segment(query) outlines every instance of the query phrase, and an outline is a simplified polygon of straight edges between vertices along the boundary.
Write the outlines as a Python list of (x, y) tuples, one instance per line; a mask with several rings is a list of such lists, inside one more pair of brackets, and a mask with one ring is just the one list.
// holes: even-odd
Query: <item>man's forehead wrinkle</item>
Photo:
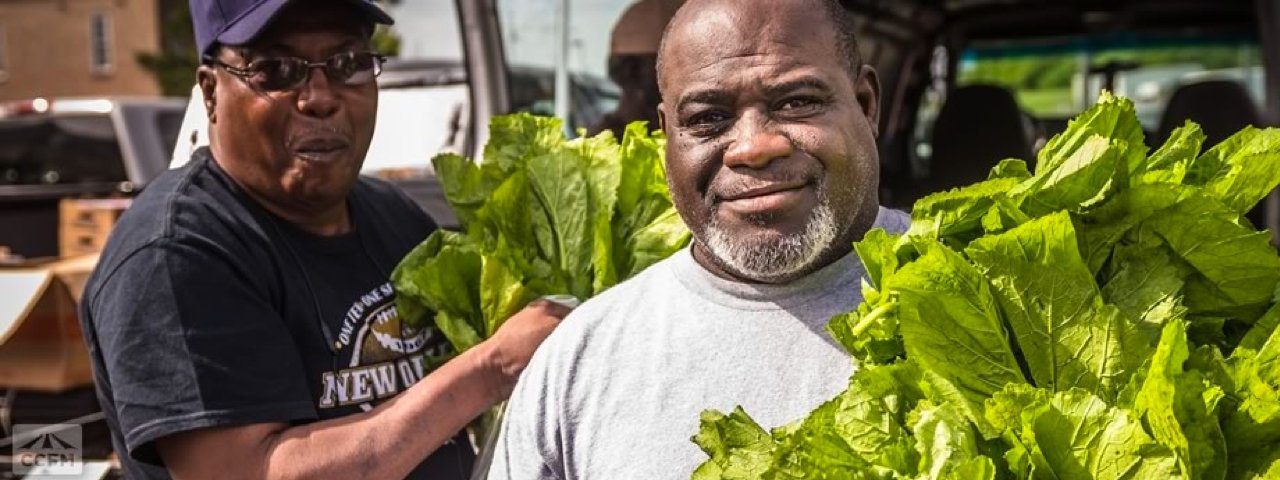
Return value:
[[(789, 93), (802, 88), (811, 88), (821, 90), (832, 90), (832, 86), (822, 73), (798, 58), (773, 56), (760, 53), (745, 53), (739, 55), (705, 63), (688, 72), (680, 72), (685, 86), (676, 99), (677, 108), (692, 103), (732, 103), (745, 98), (770, 98)], [(746, 61), (744, 65), (725, 66), (725, 61)]]

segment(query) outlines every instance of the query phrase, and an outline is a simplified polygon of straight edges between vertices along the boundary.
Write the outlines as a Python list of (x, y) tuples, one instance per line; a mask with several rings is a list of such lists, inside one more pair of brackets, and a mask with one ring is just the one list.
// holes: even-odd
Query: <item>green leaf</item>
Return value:
[(526, 272), (528, 277), (545, 278), (551, 275), (549, 271), (532, 272), (533, 259), (541, 258), (534, 230), (532, 206), (536, 205), (531, 195), (528, 177), (524, 171), (515, 171), (489, 192), (487, 202), (476, 212), (476, 221), (466, 227), (471, 236), (482, 245), (481, 249), (504, 257), (516, 271)]
[(1134, 320), (1147, 318), (1147, 313), (1167, 299), (1179, 297), (1184, 284), (1183, 279), (1187, 272), (1174, 263), (1167, 248), (1161, 242), (1154, 245), (1124, 245), (1115, 249), (1111, 262), (1111, 275), (1103, 287), (1101, 293), (1106, 301), (1117, 306), (1124, 318)]
[(594, 241), (594, 231), (591, 225), (590, 202), (590, 187), (584, 174), (586, 163), (577, 155), (563, 153), (538, 156), (528, 160), (528, 174), (530, 187), (534, 201), (533, 212), (534, 235), (538, 242), (541, 257), (549, 261), (564, 280), (565, 292), (581, 299), (592, 295), (591, 256), (583, 253), (590, 252)]
[(1178, 256), (1195, 269), (1197, 274), (1187, 280), (1185, 304), (1196, 314), (1211, 314), (1216, 313), (1237, 314), (1243, 310), (1255, 310), (1254, 318), (1270, 303), (1280, 278), (1280, 258), (1270, 243), (1270, 235), (1238, 223), (1239, 215), (1217, 200), (1199, 194), (1186, 198), (1145, 221), (1145, 228), (1161, 236)]
[(437, 312), (435, 319), (436, 325), (457, 351), (461, 352), (470, 349), (481, 342), (482, 338), (474, 323), (473, 319), (462, 317), (446, 311)]
[(991, 172), (989, 173), (988, 180), (1000, 179), (1005, 178), (1023, 180), (1033, 176), (1027, 166), (1026, 161), (1021, 159), (1009, 158), (1001, 161), (997, 166), (992, 168)]
[(701, 416), (700, 432), (691, 439), (711, 458), (697, 468), (692, 476), (692, 480), (752, 480), (761, 478), (770, 464), (771, 454), (774, 443), (772, 437), (738, 406), (729, 416), (714, 410), (704, 411)]
[(980, 454), (979, 445), (981, 438), (972, 424), (951, 404), (933, 405), (923, 401), (920, 408), (913, 412), (912, 433), (916, 441), (916, 447), (921, 457), (919, 472), (927, 478), (939, 479), (952, 478), (994, 478), (994, 466), (990, 459)]
[(881, 294), (869, 285), (863, 284), (864, 301), (856, 311), (834, 316), (828, 323), (826, 329), (841, 345), (861, 363), (872, 364), (882, 364), (889, 363), (904, 356), (905, 352), (899, 329), (900, 323), (897, 314), (897, 301), (890, 296)]
[(1138, 185), (1128, 190), (1122, 191), (1102, 204), (1074, 218), (1077, 230), (1079, 248), (1092, 273), (1100, 272), (1112, 254), (1115, 247), (1127, 236), (1132, 236), (1137, 227), (1157, 213), (1197, 194), (1197, 188), (1178, 185), (1158, 184), (1154, 185)]
[(1173, 320), (1165, 325), (1155, 354), (1151, 357), (1149, 369), (1142, 375), (1133, 405), (1134, 412), (1142, 418), (1155, 440), (1174, 452), (1177, 457), (1180, 470), (1185, 476), (1202, 479), (1220, 479), (1225, 478), (1228, 460), (1224, 435), (1219, 426), (1215, 410), (1205, 402), (1206, 395), (1213, 396), (1217, 387), (1209, 387), (1198, 372), (1184, 370), (1183, 364), (1189, 356), (1185, 321)]
[(1276, 331), (1280, 326), (1280, 304), (1273, 304), (1269, 310), (1260, 317), (1238, 344), (1238, 348), (1245, 348), (1255, 350), (1262, 349), (1266, 342)]
[(1008, 203), (1011, 214), (1020, 215), (1014, 201), (1004, 197), (1022, 181), (1019, 177), (989, 180), (954, 190), (932, 194), (918, 201), (912, 211), (912, 223), (907, 235), (911, 237), (932, 238), (941, 240), (957, 248), (961, 248), (974, 238), (983, 235), (983, 219), (991, 208), (1000, 203)]
[(454, 154), (446, 154), (438, 155), (432, 159), (434, 171), (438, 177), (450, 179), (441, 183), (444, 196), (463, 225), (467, 225), (475, 221), (477, 210), (483, 205), (493, 186), (491, 182), (485, 179), (480, 169), (475, 163), (464, 157)]
[(1258, 461), (1259, 467), (1256, 473), (1250, 472), (1243, 477), (1258, 480), (1280, 480), (1280, 449), (1275, 449)]
[(570, 143), (570, 147), (576, 149), (579, 155), (586, 160), (587, 167), (585, 173), (588, 181), (590, 196), (589, 212), (593, 239), (591, 265), (593, 271), (591, 293), (596, 294), (616, 284), (620, 278), (614, 258), (614, 238), (612, 220), (617, 202), (618, 191), (620, 187), (622, 167), (620, 159), (620, 149), (610, 133), (591, 138), (582, 138)]
[(1115, 142), (1121, 151), (1116, 152), (1122, 161), (1115, 164), (1126, 172), (1133, 171), (1144, 161), (1146, 154), (1143, 131), (1132, 102), (1122, 97), (1116, 97), (1104, 91), (1094, 105), (1070, 121), (1067, 128), (1060, 134), (1053, 137), (1037, 155), (1036, 177), (1049, 176), (1066, 165), (1074, 156), (1077, 164), (1081, 163), (1080, 150), (1085, 149), (1087, 144), (1096, 143), (1095, 136)]
[(1024, 197), (1021, 210), (1034, 217), (1061, 210), (1079, 211), (1101, 202), (1120, 189), (1124, 188), (1128, 181), (1125, 163), (1131, 150), (1130, 145), (1123, 142), (1096, 135), (1086, 139), (1072, 155), (1066, 158), (1056, 168), (1038, 171), (1036, 176), (1022, 182), (1009, 193), (1016, 197)]
[(1147, 434), (1138, 420), (1123, 410), (1108, 406), (1103, 400), (1079, 388), (1056, 393), (1046, 403), (1038, 402), (1024, 407), (1021, 413), (1021, 430), (1016, 437), (1026, 449), (1027, 459), (1035, 478), (1056, 478), (1062, 480), (1089, 479), (1166, 479), (1187, 478), (1179, 473), (1174, 455)]
[(823, 404), (792, 430), (774, 433), (782, 438), (773, 455), (773, 464), (764, 477), (779, 479), (841, 478), (851, 474), (856, 478), (886, 478), (916, 475), (919, 455), (909, 430), (907, 414), (921, 398), (919, 371), (914, 364), (907, 362), (892, 365), (872, 366), (855, 372), (847, 389), (834, 399)]
[(537, 297), (524, 285), (519, 276), (497, 257), (483, 257), (479, 282), (480, 286), (479, 291), (481, 311), (485, 324), (482, 332), (484, 339), (492, 336), (507, 318), (514, 314)]
[(680, 249), (689, 242), (690, 234), (674, 208), (669, 196), (662, 154), (664, 141), (660, 131), (649, 134), (642, 123), (635, 123), (628, 126), (621, 144), (621, 173), (612, 228), (616, 243), (623, 246), (614, 253), (615, 266), (620, 276), (629, 277)]
[[(1010, 383), (1025, 382), (1001, 320), (996, 302), (986, 278), (960, 255), (937, 243), (924, 248), (925, 252), (918, 260), (905, 266), (886, 281), (885, 291), (898, 298), (900, 327), (907, 357), (956, 387), (972, 410), (980, 409), (984, 399)], [(981, 418), (971, 418), (976, 422), (983, 422)]]
[(1176, 129), (1172, 132), (1163, 146), (1159, 149), (1133, 173), (1134, 183), (1150, 184), (1155, 183), (1180, 184), (1184, 181), (1189, 167), (1200, 154), (1203, 143), (1206, 137), (1198, 125), (1188, 120), (1183, 126)]
[(634, 231), (619, 250), (627, 253), (625, 263), (619, 264), (617, 268), (628, 277), (637, 274), (650, 266), (684, 248), (690, 240), (691, 234), (674, 208), (669, 208), (651, 222)]
[(1029, 222), (1005, 233), (984, 237), (972, 243), (966, 253), (988, 278), (993, 286), (1002, 311), (1010, 325), (1030, 372), (1033, 384), (1058, 392), (1077, 387), (1111, 399), (1124, 381), (1125, 368), (1140, 366), (1143, 357), (1140, 352), (1122, 352), (1125, 338), (1130, 329), (1115, 307), (1104, 304), (1097, 286), (1077, 249), (1076, 235), (1070, 219), (1065, 213), (1058, 213)]
[(621, 163), (621, 171), (617, 197), (619, 216), (629, 222), (624, 225), (633, 228), (649, 224), (660, 215), (662, 209), (650, 203), (656, 198), (668, 198), (666, 178), (662, 156), (664, 141), (660, 131), (650, 136), (643, 123), (634, 123), (628, 126), (621, 141), (621, 156), (628, 160)]
[(1274, 460), (1274, 453), (1280, 450), (1280, 370), (1277, 364), (1275, 350), (1279, 348), (1280, 341), (1274, 333), (1266, 343), (1272, 344), (1269, 353), (1239, 347), (1225, 363), (1227, 378), (1223, 383), (1231, 400), (1227, 406), (1222, 423), (1222, 429), (1227, 442), (1229, 465), (1228, 478), (1248, 478), (1266, 471)]
[(854, 244), (854, 248), (863, 264), (869, 279), (876, 288), (882, 287), (884, 278), (894, 273), (898, 269), (900, 262), (898, 258), (896, 245), (901, 236), (888, 234), (883, 228), (873, 228), (866, 233), (861, 240)]
[(492, 118), (489, 128), (490, 134), (489, 140), (484, 150), (484, 164), (487, 168), (487, 174), (496, 178), (504, 178), (512, 172), (522, 167), (529, 159), (549, 154), (560, 149), (565, 140), (562, 120), (551, 117), (536, 116), (525, 113), (500, 116)]
[[(461, 338), (466, 336), (465, 331), (480, 332), (484, 327), (479, 308), (479, 295), (478, 288), (481, 266), (480, 255), (472, 242), (466, 237), (457, 233), (437, 229), (428, 239), (411, 251), (392, 274), (392, 280), (397, 289), (397, 310), (403, 314), (407, 324), (420, 328), (429, 318), (425, 314), (428, 310), (450, 315), (450, 320), (462, 323), (451, 327)], [(459, 351), (464, 349), (455, 344)]]
[(1200, 156), (1192, 165), (1188, 174), (1188, 182), (1204, 185), (1206, 192), (1220, 200), (1240, 215), (1246, 213), (1280, 184), (1280, 129), (1269, 128), (1264, 130), (1248, 127), (1233, 135)]

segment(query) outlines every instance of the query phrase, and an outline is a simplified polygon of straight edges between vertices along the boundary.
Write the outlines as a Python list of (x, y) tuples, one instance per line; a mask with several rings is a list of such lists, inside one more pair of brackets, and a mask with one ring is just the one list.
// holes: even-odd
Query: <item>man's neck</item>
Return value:
[(750, 284), (767, 284), (780, 285), (793, 282), (817, 271), (839, 260), (852, 251), (852, 242), (848, 242), (849, 247), (842, 247), (838, 244), (824, 252), (808, 267), (785, 278), (766, 280), (751, 278), (736, 272), (727, 267), (719, 260), (700, 242), (694, 240), (691, 247), (691, 254), (696, 263), (714, 276), (735, 282)]
[(318, 213), (300, 213), (276, 206), (255, 197), (255, 200), (272, 214), (309, 233), (320, 236), (334, 236), (349, 233), (352, 229), (349, 210), (344, 202)]
[(290, 205), (272, 201), (240, 181), (218, 159), (217, 152), (213, 152), (213, 159), (227, 175), (236, 184), (256, 203), (272, 214), (309, 233), (321, 236), (332, 236), (345, 234), (352, 230), (352, 224), (346, 199), (336, 202), (332, 205), (318, 208), (311, 206)]

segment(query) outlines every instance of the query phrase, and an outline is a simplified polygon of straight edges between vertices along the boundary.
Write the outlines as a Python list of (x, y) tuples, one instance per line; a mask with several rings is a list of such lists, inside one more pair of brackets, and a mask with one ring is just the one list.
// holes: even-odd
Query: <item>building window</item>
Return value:
[(4, 25), (0, 25), (0, 82), (6, 81), (9, 75), (9, 69), (7, 43), (7, 32)]
[(109, 13), (100, 11), (92, 14), (90, 20), (90, 49), (91, 69), (92, 73), (110, 73), (113, 67), (112, 48), (112, 27)]

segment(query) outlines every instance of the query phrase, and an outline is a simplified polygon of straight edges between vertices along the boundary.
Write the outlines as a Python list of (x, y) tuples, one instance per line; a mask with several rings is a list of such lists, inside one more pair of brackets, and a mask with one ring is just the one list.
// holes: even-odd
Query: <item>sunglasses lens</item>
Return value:
[(259, 88), (269, 91), (287, 90), (294, 87), (306, 75), (307, 71), (305, 63), (299, 59), (285, 58), (260, 59), (252, 63), (249, 69), (252, 73), (251, 80)]
[[(253, 61), (243, 70), (247, 72), (243, 77), (255, 87), (264, 91), (283, 91), (295, 88), (305, 81), (311, 69), (316, 65), (299, 58), (282, 57), (278, 58), (265, 58)], [(369, 52), (348, 52), (332, 56), (323, 63), (325, 74), (331, 81), (348, 85), (359, 85), (371, 82), (381, 71), (381, 57)]]
[(337, 55), (329, 59), (326, 66), (330, 78), (348, 85), (358, 85), (368, 83), (376, 76), (379, 65), (378, 60), (373, 54), (365, 52), (350, 52), (343, 54)]

